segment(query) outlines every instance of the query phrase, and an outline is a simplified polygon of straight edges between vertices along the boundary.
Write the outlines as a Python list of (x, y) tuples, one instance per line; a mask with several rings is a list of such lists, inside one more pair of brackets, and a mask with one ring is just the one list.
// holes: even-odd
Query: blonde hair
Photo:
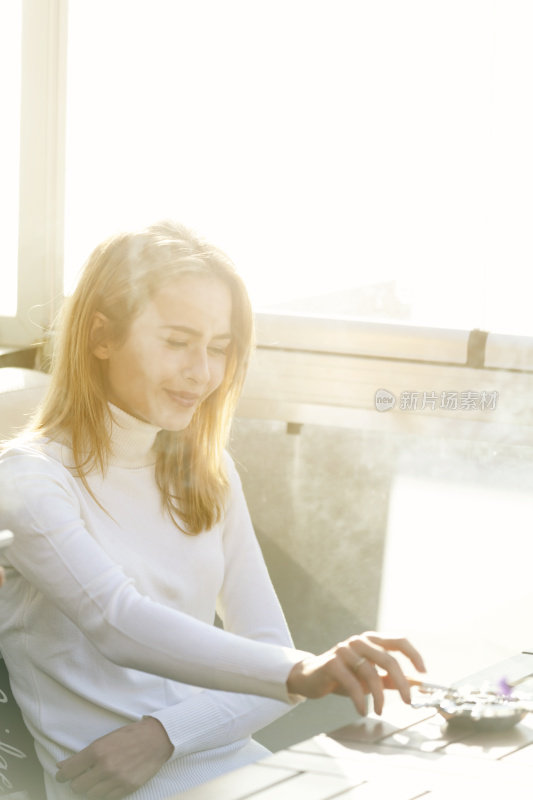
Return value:
[(190, 534), (197, 534), (212, 527), (223, 515), (228, 487), (223, 455), (231, 421), (246, 373), (253, 337), (252, 311), (246, 288), (225, 253), (202, 240), (186, 227), (175, 223), (163, 222), (138, 232), (117, 235), (102, 243), (89, 257), (72, 297), (65, 301), (60, 318), (59, 336), (54, 352), (49, 390), (30, 427), (35, 433), (52, 438), (67, 436), (74, 455), (75, 470), (89, 492), (86, 475), (94, 467), (105, 473), (110, 447), (110, 416), (101, 361), (93, 354), (91, 332), (95, 313), (100, 312), (110, 320), (113, 338), (120, 341), (126, 337), (131, 323), (151, 297), (168, 282), (185, 274), (195, 273), (216, 277), (229, 287), (232, 299), (231, 340), (227, 354), (225, 374), (221, 385), (199, 406), (187, 428), (180, 432), (160, 431), (156, 439), (156, 477), (163, 503), (177, 527)]

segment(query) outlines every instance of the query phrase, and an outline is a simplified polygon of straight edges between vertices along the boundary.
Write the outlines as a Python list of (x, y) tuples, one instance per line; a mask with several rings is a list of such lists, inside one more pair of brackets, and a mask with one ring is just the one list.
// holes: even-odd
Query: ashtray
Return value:
[(450, 727), (457, 727), (484, 730), (501, 730), (512, 727), (521, 721), (531, 709), (531, 702), (517, 697), (509, 696), (490, 689), (463, 687), (459, 688), (443, 687), (437, 687), (421, 684), (417, 689), (418, 697), (412, 701), (412, 706), (416, 708), (427, 707), (435, 707)]

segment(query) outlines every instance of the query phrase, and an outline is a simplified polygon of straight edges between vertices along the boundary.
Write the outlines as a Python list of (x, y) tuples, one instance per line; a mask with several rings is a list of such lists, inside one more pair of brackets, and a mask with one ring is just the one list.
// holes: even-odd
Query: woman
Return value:
[[(65, 305), (48, 394), (29, 431), (6, 449), (0, 461), (1, 526), (15, 531), (15, 542), (4, 556), (6, 580), (0, 599), (0, 638), (16, 696), (23, 710), (45, 772), (48, 800), (67, 800), (83, 793), (90, 797), (164, 798), (262, 756), (267, 751), (251, 739), (251, 734), (288, 710), (296, 695), (318, 697), (333, 692), (349, 695), (362, 714), (366, 692), (371, 692), (378, 713), (383, 705), (383, 682), (375, 667), (383, 667), (387, 681), (409, 702), (409, 684), (389, 650), (401, 650), (423, 671), (422, 658), (408, 642), (371, 635), (355, 637), (318, 656), (294, 650), (252, 529), (237, 472), (224, 450), (228, 428), (243, 382), (252, 343), (252, 314), (245, 288), (225, 255), (180, 226), (167, 223), (107, 240), (90, 256), (72, 299)], [(216, 609), (226, 630), (213, 626)]]

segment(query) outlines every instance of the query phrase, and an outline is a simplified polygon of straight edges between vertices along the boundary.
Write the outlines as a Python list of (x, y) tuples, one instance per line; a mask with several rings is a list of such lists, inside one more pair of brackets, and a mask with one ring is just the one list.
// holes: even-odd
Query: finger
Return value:
[(97, 768), (91, 768), (81, 775), (73, 779), (70, 784), (70, 787), (72, 791), (78, 794), (89, 794), (89, 792), (93, 791), (92, 797), (98, 797), (104, 795), (95, 794), (94, 791), (105, 779)]
[(403, 637), (387, 636), (373, 632), (364, 633), (364, 637), (388, 651), (396, 651), (401, 652), (408, 657), (418, 671), (425, 673), (426, 669), (422, 655), (420, 653), (407, 638)]
[(105, 778), (101, 776), (99, 779), (95, 778), (92, 786), (84, 792), (79, 792), (84, 794), (89, 798), (105, 798), (105, 800), (120, 800), (135, 791), (139, 786), (133, 782), (121, 780), (114, 777)]
[(111, 791), (107, 794), (103, 795), (105, 798), (105, 800), (122, 800), (130, 794), (133, 793), (131, 789), (118, 788), (113, 791)]
[(410, 685), (399, 664), (394, 657), (384, 650), (380, 649), (369, 643), (366, 638), (360, 637), (353, 637), (349, 642), (354, 651), (380, 667), (389, 674), (390, 679), (392, 686), (398, 690), (402, 698), (408, 705), (411, 701), (410, 690)]
[(102, 779), (86, 792), (87, 798), (105, 798), (105, 800), (120, 800), (131, 794), (139, 788), (141, 784), (135, 781), (125, 780), (114, 778)]
[[(386, 674), (380, 674), (380, 678), (382, 685), (385, 690), (398, 690), (393, 678), (389, 674), (385, 673)], [(406, 681), (407, 680), (410, 687), (417, 684), (410, 678), (406, 677)]]
[(334, 678), (344, 694), (351, 699), (356, 709), (361, 716), (366, 716), (367, 711), (365, 695), (363, 687), (350, 667), (345, 662), (345, 658), (338, 657), (331, 666), (331, 670)]
[(358, 650), (357, 652), (351, 645), (345, 652), (346, 661), (347, 665), (362, 685), (364, 692), (372, 694), (375, 713), (381, 714), (384, 700), (383, 693), (383, 686), (374, 666), (368, 658), (360, 656)]
[(385, 701), (385, 698), (383, 694), (383, 685), (378, 674), (372, 665), (367, 662), (368, 666), (361, 669), (359, 673), (360, 677), (366, 684), (369, 694), (371, 694), (375, 713), (380, 715), (383, 711), (383, 705)]
[(56, 765), (59, 769), (56, 775), (57, 782), (66, 782), (80, 776), (93, 766), (93, 760), (92, 755), (85, 750), (60, 762)]
[(419, 651), (415, 648), (409, 640), (404, 637), (398, 637), (384, 636), (375, 632), (367, 632), (362, 636), (373, 643), (378, 645), (388, 651), (396, 651), (401, 652), (408, 657), (415, 668), (420, 672), (427, 672), (423, 658)]
[(117, 782), (113, 780), (102, 780), (93, 786), (91, 789), (87, 790), (86, 795), (89, 798), (105, 798), (105, 800), (118, 800), (126, 796), (132, 791), (121, 786), (117, 786)]
[(400, 694), (403, 700), (406, 704), (410, 704), (411, 700), (411, 686), (409, 681), (405, 675), (396, 659), (387, 653), (384, 653), (385, 658), (381, 658), (381, 667), (386, 670), (387, 676), (386, 680), (389, 688), (396, 689)]

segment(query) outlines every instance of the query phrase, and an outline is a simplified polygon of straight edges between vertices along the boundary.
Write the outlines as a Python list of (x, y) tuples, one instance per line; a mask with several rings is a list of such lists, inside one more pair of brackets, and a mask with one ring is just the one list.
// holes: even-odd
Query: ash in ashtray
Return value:
[(531, 709), (530, 704), (518, 697), (502, 693), (486, 687), (478, 687), (442, 688), (432, 689), (421, 686), (417, 689), (419, 697), (413, 699), (412, 706), (417, 707), (435, 707), (449, 724), (491, 728), (511, 727), (520, 721)]

